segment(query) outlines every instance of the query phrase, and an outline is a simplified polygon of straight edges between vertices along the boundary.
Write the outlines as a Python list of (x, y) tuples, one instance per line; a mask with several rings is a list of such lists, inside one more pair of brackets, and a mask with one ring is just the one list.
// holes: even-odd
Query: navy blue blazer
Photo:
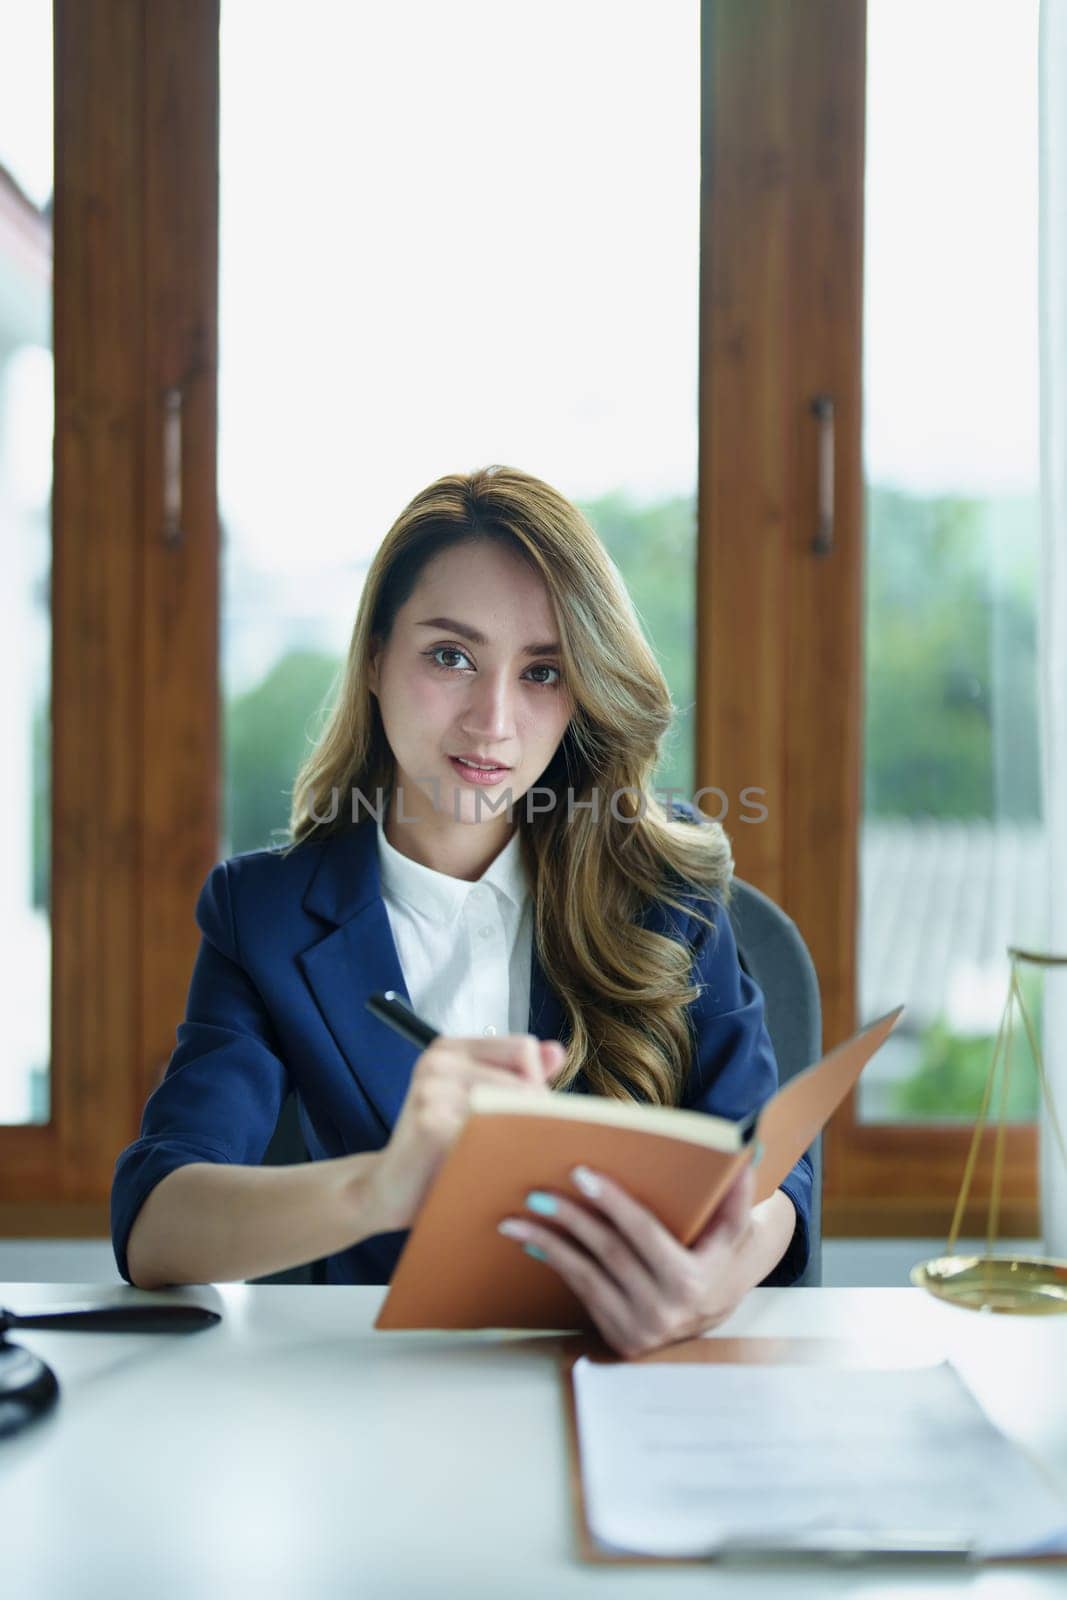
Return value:
[[(140, 1135), (117, 1158), (111, 1193), (112, 1242), (120, 1274), (131, 1283), (125, 1251), (134, 1219), (151, 1189), (171, 1170), (190, 1162), (260, 1163), (289, 1090), (295, 1091), (300, 1125), (312, 1160), (378, 1150), (387, 1143), (404, 1103), (418, 1049), (364, 1009), (369, 994), (391, 988), (408, 995), (380, 886), (375, 819), (369, 816), (344, 832), (306, 841), (287, 856), (265, 849), (235, 856), (213, 867), (199, 895), (195, 914), (202, 936), (176, 1045), (163, 1079), (145, 1104)], [(697, 1043), (683, 1106), (737, 1119), (764, 1103), (777, 1087), (777, 1066), (764, 1019), (763, 994), (740, 966), (729, 917), (715, 904), (717, 940), (697, 920), (658, 901), (642, 915), (643, 925), (693, 944), (700, 997), (691, 1003)], [(326, 1259), (326, 1282), (387, 1284), (409, 1233), (406, 1229), (376, 1235)], [(797, 1210), (797, 1224), (789, 1249), (766, 1283), (791, 1284), (806, 1266), (813, 1167), (805, 1154), (782, 1183)], [(533, 949), (529, 1031), (541, 1039), (566, 1039), (566, 1017)], [(571, 1090), (590, 1092), (580, 1074)]]

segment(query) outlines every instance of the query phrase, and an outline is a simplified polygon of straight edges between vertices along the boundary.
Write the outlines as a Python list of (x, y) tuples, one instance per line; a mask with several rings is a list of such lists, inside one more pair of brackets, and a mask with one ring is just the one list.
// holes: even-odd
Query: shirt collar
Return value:
[(489, 885), (521, 910), (529, 896), (529, 888), (521, 856), (521, 841), (517, 830), (476, 882), (460, 879), (429, 868), (407, 856), (390, 844), (385, 835), (383, 817), (379, 816), (376, 823), (381, 887), (384, 894), (411, 904), (432, 921), (451, 922), (459, 916), (470, 892), (478, 884)]

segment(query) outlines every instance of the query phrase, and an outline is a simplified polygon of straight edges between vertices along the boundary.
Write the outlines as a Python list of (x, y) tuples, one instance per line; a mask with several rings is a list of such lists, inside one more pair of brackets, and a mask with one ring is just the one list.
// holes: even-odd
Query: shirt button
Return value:
[(494, 1036), (497, 1031), (493, 1025), (486, 1025), (483, 1029), (483, 1035), (488, 1036)]
[(484, 926), (480, 931), (483, 938), (487, 938), (491, 936), (493, 932), (492, 926)]

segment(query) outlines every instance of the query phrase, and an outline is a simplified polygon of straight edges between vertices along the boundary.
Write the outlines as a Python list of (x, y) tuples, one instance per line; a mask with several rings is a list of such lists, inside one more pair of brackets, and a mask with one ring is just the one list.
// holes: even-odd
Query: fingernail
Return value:
[(498, 1224), (498, 1231), (502, 1234), (517, 1238), (527, 1239), (530, 1234), (530, 1224), (518, 1219), (505, 1219)]
[(754, 1169), (757, 1166), (764, 1152), (764, 1147), (759, 1141), (755, 1141), (751, 1164)]
[(578, 1166), (571, 1171), (571, 1177), (581, 1192), (590, 1197), (594, 1198), (600, 1195), (602, 1186), (599, 1178), (589, 1169), (583, 1166)]
[(525, 1204), (531, 1210), (542, 1215), (554, 1215), (557, 1210), (557, 1202), (555, 1196), (539, 1191), (531, 1191), (526, 1195)]
[(540, 1248), (533, 1244), (528, 1243), (523, 1246), (525, 1252), (536, 1259), (543, 1261), (547, 1260), (546, 1253)]

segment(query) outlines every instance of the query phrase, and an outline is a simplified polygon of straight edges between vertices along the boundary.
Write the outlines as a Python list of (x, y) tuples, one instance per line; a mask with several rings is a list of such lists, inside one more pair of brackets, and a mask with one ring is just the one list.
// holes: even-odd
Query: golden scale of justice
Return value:
[[(1007, 1091), (1010, 1079), (1014, 1005), (1018, 1005), (1037, 1072), (1048, 1119), (1066, 1169), (1067, 1152), (1036, 1035), (1018, 982), (1018, 964), (1024, 962), (1046, 967), (1067, 967), (1067, 956), (1055, 956), (1009, 946), (1010, 982), (944, 1255), (913, 1267), (910, 1281), (941, 1299), (971, 1310), (1024, 1315), (1067, 1313), (1067, 1261), (993, 1253), (999, 1213)], [(954, 1253), (1002, 1052), (1004, 1058), (994, 1150), (985, 1255), (963, 1255)]]

